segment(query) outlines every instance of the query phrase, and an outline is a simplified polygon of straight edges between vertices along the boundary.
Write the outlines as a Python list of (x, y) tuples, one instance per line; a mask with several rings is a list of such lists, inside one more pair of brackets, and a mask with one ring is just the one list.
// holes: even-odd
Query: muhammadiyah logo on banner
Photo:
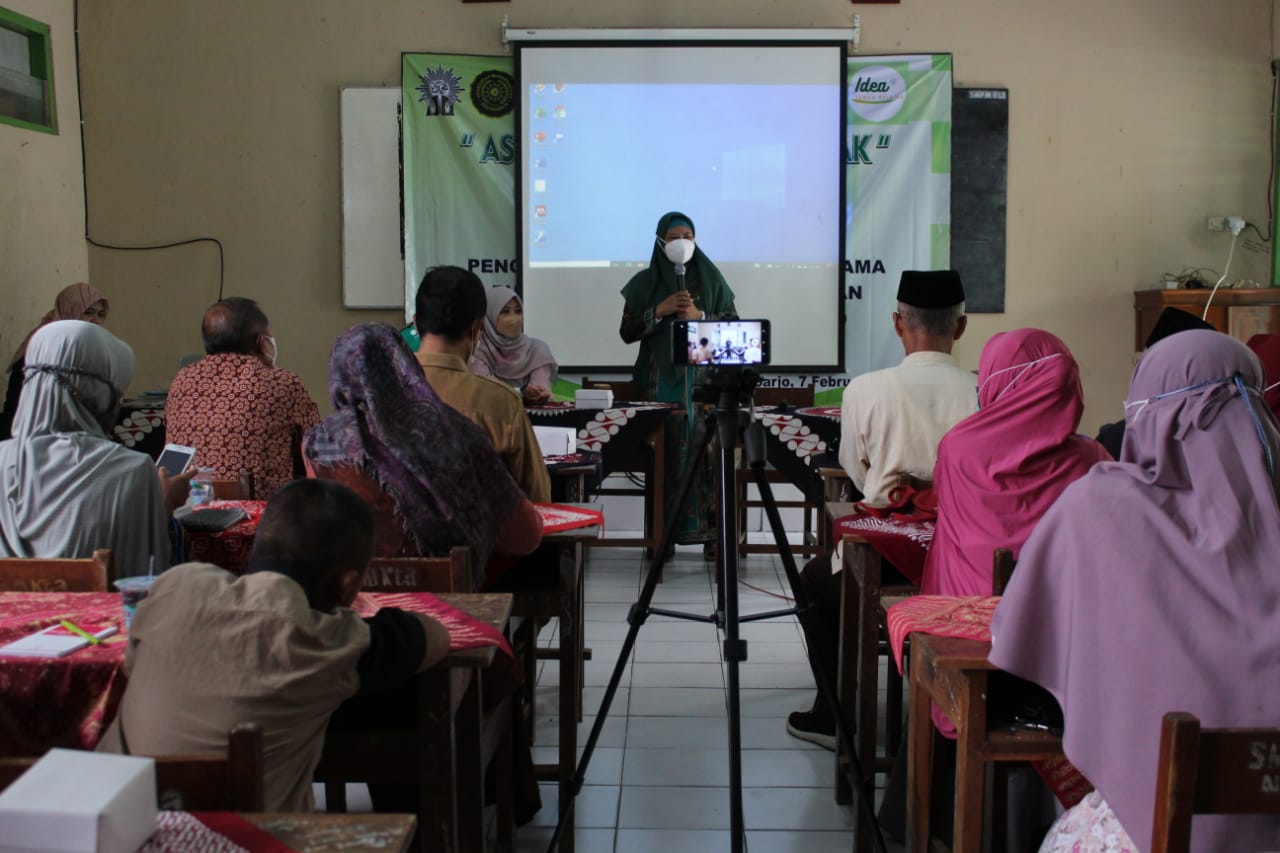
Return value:
[(511, 58), (438, 54), (404, 54), (402, 64), (403, 141), (402, 146), (404, 209), (406, 319), (411, 316), (418, 283), (427, 269), (439, 265), (455, 265), (474, 271), (487, 286), (515, 284), (514, 164), (516, 152), (514, 121), (515, 90)]

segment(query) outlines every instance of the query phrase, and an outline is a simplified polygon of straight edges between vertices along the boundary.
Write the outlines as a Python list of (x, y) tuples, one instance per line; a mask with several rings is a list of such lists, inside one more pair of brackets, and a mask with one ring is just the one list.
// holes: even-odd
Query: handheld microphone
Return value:
[(686, 269), (685, 264), (681, 263), (676, 263), (674, 266), (674, 270), (678, 283), (683, 291), (684, 287)]

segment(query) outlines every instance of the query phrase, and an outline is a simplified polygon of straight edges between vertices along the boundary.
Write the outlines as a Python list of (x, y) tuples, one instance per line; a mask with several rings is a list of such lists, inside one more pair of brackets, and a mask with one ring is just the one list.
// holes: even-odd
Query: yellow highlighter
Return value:
[(64, 619), (59, 621), (60, 626), (88, 641), (90, 644), (97, 645), (101, 644), (102, 640), (96, 636), (88, 632), (69, 620)]

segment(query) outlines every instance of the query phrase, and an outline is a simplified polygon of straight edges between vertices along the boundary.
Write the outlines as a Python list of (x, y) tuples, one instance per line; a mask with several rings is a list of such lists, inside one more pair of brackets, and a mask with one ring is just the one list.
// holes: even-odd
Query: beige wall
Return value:
[(84, 206), (73, 22), (73, 0), (0, 0), (5, 8), (50, 25), (54, 55), (55, 100), (58, 113), (59, 134), (55, 135), (0, 124), (0, 343), (0, 366), (6, 365), (18, 343), (52, 305), (60, 288), (88, 277), (89, 265), (84, 236)]
[[(1086, 427), (1119, 416), (1132, 355), (1132, 290), (1189, 265), (1222, 268), (1230, 237), (1205, 232), (1205, 216), (1231, 213), (1265, 224), (1273, 5), (1269, 0), (1128, 0), (1124, 2), (1041, 0), (905, 0), (898, 6), (852, 6), (844, 0), (705, 0), (700, 3), (539, 0), (474, 5), (447, 0), (173, 2), (169, 0), (100, 0), (82, 5), (82, 44), (91, 229), (99, 239), (147, 243), (214, 234), (227, 248), (227, 294), (255, 295), (274, 319), (284, 363), (300, 372), (318, 399), (324, 396), (325, 358), (334, 334), (364, 318), (398, 322), (398, 312), (345, 312), (341, 302), (338, 87), (395, 85), (403, 49), (500, 54), (499, 23), (504, 14), (520, 26), (849, 26), (853, 11), (862, 14), (862, 52), (952, 51), (957, 85), (1007, 86), (1011, 92), (1007, 314), (974, 317), (959, 356), (973, 367), (983, 342), (996, 330), (1039, 325), (1061, 334), (1081, 360), (1089, 404)], [(93, 279), (117, 301), (112, 326), (135, 345), (142, 363), (137, 388), (165, 385), (180, 354), (197, 351), (199, 312), (217, 293), (213, 250), (199, 247), (145, 255), (91, 252)], [(1230, 276), (1264, 280), (1270, 267), (1266, 253), (1240, 246)]]

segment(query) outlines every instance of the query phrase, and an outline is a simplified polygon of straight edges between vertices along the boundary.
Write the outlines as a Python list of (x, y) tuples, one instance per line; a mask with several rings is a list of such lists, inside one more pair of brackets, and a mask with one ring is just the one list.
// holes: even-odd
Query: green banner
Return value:
[(514, 167), (516, 152), (513, 110), (516, 101), (511, 58), (441, 54), (404, 54), (402, 66), (402, 128), (406, 317), (411, 317), (417, 286), (426, 270), (437, 265), (456, 265), (475, 271), (487, 286), (514, 285), (516, 275), (514, 203)]
[(821, 404), (838, 404), (849, 377), (897, 364), (904, 355), (891, 323), (899, 277), (904, 269), (944, 269), (950, 264), (950, 145), (952, 72), (950, 55), (903, 55), (850, 58), (847, 65), (846, 158), (846, 376), (808, 377)]

